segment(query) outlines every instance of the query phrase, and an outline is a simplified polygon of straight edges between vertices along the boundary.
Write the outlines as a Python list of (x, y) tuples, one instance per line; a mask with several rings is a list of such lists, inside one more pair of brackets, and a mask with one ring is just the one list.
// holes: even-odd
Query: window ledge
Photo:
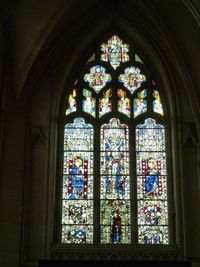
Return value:
[(177, 245), (140, 245), (136, 246), (128, 245), (118, 245), (114, 246), (109, 244), (110, 245), (73, 245), (53, 243), (51, 250), (51, 258), (55, 260), (112, 260), (143, 261), (177, 261), (179, 252)]

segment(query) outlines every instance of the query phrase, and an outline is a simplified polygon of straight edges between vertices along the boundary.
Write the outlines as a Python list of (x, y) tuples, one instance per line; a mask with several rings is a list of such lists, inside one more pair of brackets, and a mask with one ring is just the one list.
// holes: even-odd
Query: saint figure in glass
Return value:
[(101, 60), (103, 61), (110, 62), (111, 66), (115, 69), (117, 69), (122, 61), (122, 63), (129, 61), (129, 54), (128, 56), (129, 49), (129, 45), (124, 43), (123, 42), (118, 36), (114, 35), (108, 40), (107, 44), (103, 43), (101, 46), (101, 49), (103, 52), (101, 56)]

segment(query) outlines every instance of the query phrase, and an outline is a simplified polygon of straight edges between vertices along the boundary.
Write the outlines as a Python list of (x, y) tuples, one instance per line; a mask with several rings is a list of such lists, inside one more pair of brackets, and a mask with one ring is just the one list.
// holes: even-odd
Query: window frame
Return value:
[[(140, 249), (147, 251), (155, 248), (161, 251), (166, 250), (172, 251), (176, 251), (175, 247), (174, 228), (172, 221), (172, 217), (170, 208), (170, 204), (173, 199), (172, 180), (170, 170), (171, 163), (170, 156), (170, 148), (171, 142), (169, 117), (168, 115), (166, 102), (164, 96), (164, 90), (162, 90), (159, 81), (159, 76), (155, 79), (157, 84), (156, 88), (159, 92), (164, 111), (164, 115), (163, 117), (149, 109), (150, 98), (153, 99), (153, 97), (148, 96), (147, 105), (147, 112), (135, 118), (131, 115), (130, 119), (117, 111), (107, 114), (100, 118), (93, 118), (81, 110), (82, 105), (78, 105), (81, 107), (76, 112), (65, 116), (65, 112), (66, 100), (73, 86), (68, 86), (69, 90), (64, 92), (63, 103), (61, 110), (61, 117), (59, 125), (59, 155), (57, 165), (58, 172), (57, 177), (57, 184), (56, 188), (58, 199), (56, 206), (54, 236), (54, 247), (71, 248), (76, 250), (79, 249), (83, 252), (88, 249), (98, 251), (100, 252), (103, 248), (108, 248), (116, 252), (120, 250), (135, 252), (142, 250)], [(136, 170), (135, 166), (136, 162), (136, 146), (131, 144), (135, 143), (135, 130), (137, 125), (144, 123), (145, 119), (150, 118), (155, 119), (157, 124), (162, 124), (165, 129), (166, 158), (167, 180), (168, 216), (169, 245), (159, 245), (161, 244), (152, 245), (138, 244), (135, 232), (137, 232), (137, 189), (136, 185), (137, 181), (135, 178), (135, 186), (131, 186), (132, 197), (136, 207), (134, 212), (132, 213), (135, 217), (134, 223), (131, 224), (131, 241), (135, 240), (130, 244), (102, 244), (99, 242), (100, 234), (100, 213), (97, 213), (96, 219), (99, 223), (98, 230), (94, 231), (94, 236), (96, 237), (93, 244), (61, 244), (61, 228), (62, 206), (62, 179), (63, 157), (63, 136), (65, 124), (70, 123), (77, 117), (81, 117), (85, 119), (85, 122), (93, 125), (94, 129), (94, 146), (99, 155), (93, 155), (97, 160), (94, 164), (94, 169), (98, 167), (99, 170), (100, 144), (100, 126), (98, 130), (98, 124), (102, 125), (109, 122), (110, 119), (115, 117), (119, 119), (121, 123), (129, 126), (129, 138), (130, 154), (132, 154), (133, 164), (130, 164), (130, 181), (136, 176)], [(117, 78), (127, 66), (135, 66), (141, 68), (141, 73), (145, 74), (147, 78), (147, 82), (136, 90), (132, 96), (131, 107), (131, 113), (133, 109), (133, 100), (137, 93), (143, 89), (141, 88), (147, 89), (148, 85), (151, 89), (147, 91), (153, 91), (152, 86), (149, 81), (153, 78), (152, 72), (148, 67), (146, 58), (138, 52), (134, 50), (132, 43), (120, 33), (116, 32), (108, 35), (109, 37), (104, 36), (103, 40), (99, 41), (96, 47), (95, 55), (100, 58), (100, 53), (99, 45), (106, 42), (111, 36), (116, 35), (126, 43), (128, 43), (130, 48), (130, 54), (134, 52), (143, 60), (144, 58), (144, 64), (131, 60), (125, 63), (121, 63), (119, 67), (115, 70), (112, 67), (109, 62), (105, 62), (98, 60), (87, 62), (82, 66), (80, 67), (81, 71), (77, 71), (78, 75), (72, 75), (75, 79), (71, 79), (69, 84), (77, 78), (82, 80), (77, 87), (77, 91), (81, 88), (79, 95), (77, 98), (77, 102), (82, 103), (83, 98), (82, 94), (83, 88), (86, 88), (92, 91), (89, 85), (85, 87), (83, 80), (84, 73), (89, 73), (89, 69), (93, 66), (98, 64), (106, 68), (106, 72)], [(99, 93), (98, 95), (102, 94), (102, 92), (111, 88), (117, 92), (118, 87), (113, 77), (111, 82), (106, 85)], [(99, 174), (96, 174), (94, 180), (94, 188), (100, 184)], [(94, 189), (94, 198), (100, 200), (99, 192)], [(128, 91), (121, 83), (120, 89)], [(131, 131), (134, 136), (131, 140)], [(97, 104), (99, 97), (95, 99)], [(100, 205), (98, 205), (98, 210), (100, 211)], [(109, 85), (113, 83), (113, 87)], [(135, 167), (135, 175), (133, 170)]]

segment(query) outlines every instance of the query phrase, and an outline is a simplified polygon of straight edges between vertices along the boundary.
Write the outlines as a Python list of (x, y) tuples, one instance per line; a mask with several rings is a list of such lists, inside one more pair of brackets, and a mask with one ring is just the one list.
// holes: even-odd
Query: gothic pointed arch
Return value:
[(159, 86), (159, 79), (155, 78), (145, 61), (137, 51), (132, 43), (129, 43), (118, 34), (114, 33), (100, 42), (86, 62), (79, 74), (74, 80), (65, 97), (63, 156), (62, 172), (60, 182), (62, 188), (60, 195), (60, 215), (57, 221), (60, 225), (57, 232), (57, 239), (60, 244), (70, 249), (74, 246), (84, 250), (84, 246), (88, 244), (97, 247), (100, 251), (102, 246), (108, 244), (117, 250), (119, 246), (127, 245), (131, 248), (139, 245), (152, 246), (173, 245), (173, 239), (168, 206), (170, 195), (168, 173), (168, 143), (166, 135), (167, 131), (167, 116), (168, 110)]

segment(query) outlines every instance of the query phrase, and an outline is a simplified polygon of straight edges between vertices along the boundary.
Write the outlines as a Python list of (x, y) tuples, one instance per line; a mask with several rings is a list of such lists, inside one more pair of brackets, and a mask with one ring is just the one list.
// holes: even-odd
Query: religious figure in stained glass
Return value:
[(129, 61), (129, 54), (128, 56), (129, 49), (129, 45), (124, 43), (123, 42), (118, 36), (114, 35), (108, 40), (107, 44), (103, 43), (101, 46), (101, 49), (103, 52), (101, 56), (101, 60), (103, 61), (110, 62), (111, 66), (115, 69), (117, 69), (122, 61), (122, 63)]
[[(62, 209), (62, 243), (73, 244), (93, 244), (93, 232), (98, 233), (98, 226), (94, 224), (94, 217), (98, 209), (100, 220), (100, 235), (95, 240), (100, 239), (100, 244), (130, 244), (137, 238), (139, 244), (169, 244), (167, 182), (165, 127), (151, 118), (146, 118), (143, 124), (136, 125), (136, 122), (146, 117), (145, 112), (156, 115), (151, 110), (161, 115), (160, 120), (164, 114), (159, 92), (150, 86), (142, 86), (145, 81), (157, 88), (155, 80), (149, 80), (150, 74), (145, 70), (143, 74), (142, 67), (143, 61), (133, 50), (129, 56), (129, 45), (123, 42), (118, 36), (114, 35), (107, 42), (101, 45), (101, 51), (93, 54), (86, 64), (95, 62), (87, 73), (73, 84), (76, 88), (69, 91), (67, 102), (66, 114), (68, 122), (65, 126), (64, 133)], [(73, 122), (70, 122), (74, 114), (70, 115), (73, 111), (88, 119), (91, 124), (85, 122), (84, 118), (75, 118)], [(95, 196), (100, 195), (99, 208), (94, 201), (93, 190), (97, 190)], [(111, 77), (104, 66), (109, 66), (104, 62), (109, 62), (113, 68)], [(131, 61), (120, 73), (115, 70), (129, 60)], [(130, 198), (132, 190), (131, 186), (136, 188), (137, 196)], [(137, 227), (133, 232), (136, 236), (131, 241), (132, 229), (137, 223)], [(130, 175), (130, 164), (135, 167)], [(129, 143), (129, 136), (136, 138)], [(94, 163), (95, 156), (100, 165)], [(135, 148), (129, 146), (134, 143), (136, 144)], [(100, 181), (100, 187), (95, 187)], [(96, 149), (100, 143), (100, 150)], [(135, 210), (132, 215), (132, 206)], [(94, 140), (96, 150), (94, 151)], [(135, 222), (132, 226), (131, 221)]]
[(76, 99), (77, 93), (77, 89), (72, 89), (69, 95), (68, 99), (67, 106), (65, 114), (67, 115), (71, 113), (76, 111), (77, 109), (77, 104)]
[(83, 95), (85, 98), (85, 100), (83, 100), (83, 111), (84, 111), (90, 114), (94, 117), (95, 117), (96, 109), (96, 99), (92, 97), (92, 95), (91, 91), (87, 90), (88, 89), (83, 89)]
[[(93, 129), (90, 124), (86, 124), (83, 118), (76, 118), (73, 123), (70, 123), (65, 126), (64, 147), (63, 178), (63, 190), (62, 213), (62, 243), (91, 243), (93, 238), (93, 203), (92, 199), (93, 195), (93, 181), (92, 177), (93, 173)], [(88, 229), (91, 231), (89, 234)]]
[(99, 65), (95, 65), (97, 66), (93, 66), (90, 70), (90, 73), (84, 75), (84, 81), (89, 83), (90, 87), (94, 89), (97, 93), (109, 82), (111, 81), (111, 75), (107, 73), (105, 68)]
[(117, 211), (114, 211), (113, 217), (112, 228), (111, 237), (112, 243), (117, 244), (115, 243), (120, 243), (121, 241), (121, 236), (122, 232), (121, 227), (121, 218), (119, 210), (115, 210)]
[(123, 113), (124, 114), (129, 117), (130, 117), (130, 100), (126, 95), (126, 91), (119, 89), (118, 90), (118, 96), (120, 99), (118, 102), (118, 108), (119, 112)]
[(147, 110), (147, 100), (145, 100), (145, 99), (147, 95), (147, 90), (145, 90), (147, 89), (143, 90), (137, 94), (137, 98), (134, 99), (134, 118), (135, 118), (140, 115), (146, 112)]
[(139, 235), (139, 243), (142, 244), (168, 244), (169, 240), (168, 229), (168, 227), (164, 226), (152, 226), (154, 227), (147, 226), (146, 226), (139, 227), (139, 231), (138, 229)]
[[(158, 194), (159, 182), (159, 174), (160, 162), (156, 162), (153, 158), (149, 158), (147, 161), (147, 165), (146, 162), (143, 162), (144, 169), (143, 170), (145, 177), (145, 183), (144, 188), (145, 186), (145, 192), (144, 197), (148, 196), (154, 196), (154, 194)], [(157, 165), (159, 166), (157, 169)], [(145, 166), (146, 165), (148, 166)]]
[(167, 223), (167, 203), (166, 201), (162, 201), (152, 200), (153, 201), (145, 200), (140, 200), (142, 201), (138, 201), (138, 210), (140, 211), (138, 215), (138, 223), (142, 225), (166, 225)]
[(99, 116), (101, 117), (107, 113), (111, 111), (112, 111), (112, 100), (111, 102), (112, 91), (113, 90), (109, 89), (108, 90), (103, 92), (103, 97), (99, 99)]
[(153, 95), (155, 100), (153, 102), (153, 111), (163, 116), (164, 114), (164, 113), (160, 97), (159, 92), (157, 90), (153, 90)]
[(69, 161), (69, 180), (68, 189), (69, 199), (83, 198), (87, 198), (87, 189), (86, 191), (88, 180), (87, 181), (88, 172), (88, 162), (86, 159), (83, 167), (83, 159), (79, 157), (74, 158), (76, 159), (70, 160)]
[[(106, 124), (101, 127), (101, 181), (102, 188), (101, 193), (101, 207), (102, 221), (108, 220), (110, 226), (102, 226), (102, 232), (104, 233), (102, 237), (102, 243), (130, 243), (130, 231), (128, 227), (130, 223), (129, 221), (126, 221), (126, 226), (120, 222), (124, 222), (124, 217), (126, 217), (121, 208), (122, 214), (117, 207), (119, 200), (123, 201), (125, 207), (130, 210), (129, 206), (130, 204), (129, 200), (130, 196), (129, 189), (129, 171), (128, 148), (128, 129), (126, 125), (121, 125), (118, 119), (112, 118), (109, 124)], [(109, 205), (115, 206), (111, 213), (110, 211), (108, 216), (108, 202), (107, 205), (104, 199), (109, 199), (110, 203)], [(124, 237), (122, 240), (122, 236)]]
[(145, 120), (145, 124), (136, 126), (136, 147), (137, 169), (138, 191), (137, 195), (138, 203), (138, 241), (142, 244), (168, 244), (169, 240), (168, 233), (168, 220), (167, 197), (166, 170), (165, 133), (164, 125), (156, 124), (155, 120), (150, 118)]
[(131, 67), (127, 67), (124, 71), (124, 74), (120, 74), (118, 81), (124, 85), (127, 89), (129, 89), (132, 94), (140, 87), (142, 82), (146, 81), (146, 79), (145, 75), (139, 73), (141, 72), (139, 68), (132, 66)]

